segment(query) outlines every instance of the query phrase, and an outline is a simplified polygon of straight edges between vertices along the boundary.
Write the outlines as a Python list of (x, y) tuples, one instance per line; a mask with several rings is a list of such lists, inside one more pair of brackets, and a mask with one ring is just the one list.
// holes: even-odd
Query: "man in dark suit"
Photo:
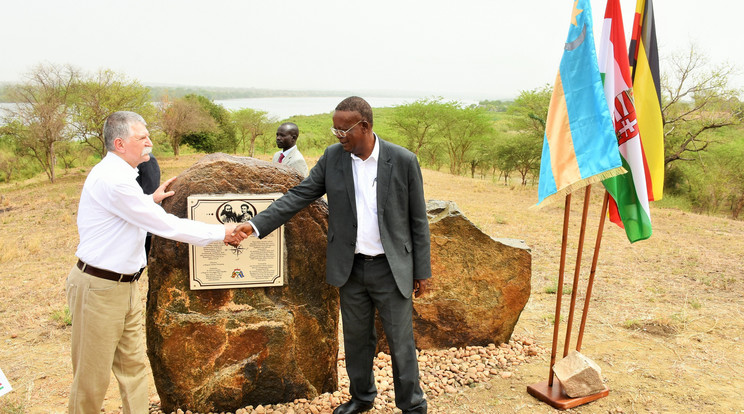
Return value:
[(373, 363), (376, 345), (375, 310), (380, 314), (392, 357), (396, 406), (406, 413), (427, 413), (427, 403), (419, 382), (419, 372), (412, 326), (412, 293), (419, 297), (425, 293), (431, 273), (429, 229), (420, 168), (415, 155), (406, 149), (380, 139), (373, 131), (372, 107), (361, 97), (349, 97), (339, 103), (334, 112), (332, 132), (340, 142), (329, 146), (303, 182), (290, 190), (249, 222), (253, 228), (238, 227), (250, 235), (253, 229), (259, 237), (264, 237), (313, 201), (327, 193), (329, 218), (326, 272), (327, 282), (339, 288), (347, 368), (352, 399), (336, 408), (334, 414), (362, 413), (371, 409), (377, 392), (374, 382)]

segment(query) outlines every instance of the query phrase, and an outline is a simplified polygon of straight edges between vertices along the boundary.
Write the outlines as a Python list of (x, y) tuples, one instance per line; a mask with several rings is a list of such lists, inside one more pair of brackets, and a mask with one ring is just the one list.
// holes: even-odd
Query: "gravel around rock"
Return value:
[[(443, 394), (452, 394), (458, 392), (458, 388), (467, 387), (496, 378), (509, 379), (513, 374), (514, 368), (545, 352), (545, 348), (535, 343), (533, 338), (513, 336), (509, 342), (498, 345), (492, 344), (485, 346), (470, 346), (463, 348), (451, 348), (443, 350), (424, 350), (418, 352), (421, 385), (428, 398), (434, 398)], [(311, 400), (299, 399), (289, 403), (252, 406), (237, 409), (234, 413), (223, 412), (210, 414), (331, 414), (334, 408), (350, 399), (344, 353), (340, 350), (338, 362), (339, 391), (323, 394)], [(378, 395), (371, 413), (387, 413), (400, 412), (395, 408), (392, 371), (390, 355), (379, 352), (374, 361), (374, 371)], [(159, 400), (152, 400), (150, 407), (150, 414), (199, 414), (195, 412), (179, 410), (169, 413), (162, 412)]]

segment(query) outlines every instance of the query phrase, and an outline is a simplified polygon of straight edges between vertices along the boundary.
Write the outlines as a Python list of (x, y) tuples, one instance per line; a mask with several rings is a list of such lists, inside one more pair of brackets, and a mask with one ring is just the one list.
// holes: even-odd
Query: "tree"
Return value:
[(735, 138), (724, 144), (712, 143), (708, 151), (698, 153), (698, 162), (677, 163), (672, 165), (668, 171), (671, 178), (669, 185), (670, 193), (682, 195), (690, 201), (692, 206), (695, 211), (713, 214), (724, 211), (728, 211), (733, 219), (738, 219), (744, 207), (744, 139), (741, 134), (742, 128), (725, 128), (728, 135)]
[(393, 109), (393, 117), (392, 124), (403, 136), (405, 140), (405, 147), (416, 154), (418, 156), (422, 148), (430, 144), (435, 138), (435, 125), (441, 113), (446, 111), (454, 107), (457, 104), (453, 102), (444, 103), (441, 98), (434, 99), (420, 99), (411, 103), (398, 106)]
[(512, 133), (505, 136), (497, 145), (497, 157), (496, 166), (504, 176), (505, 184), (508, 184), (508, 177), (512, 171), (519, 171), (522, 185), (526, 185), (528, 174), (536, 175), (539, 170), (543, 141), (548, 110), (552, 93), (551, 85), (546, 85), (532, 90), (522, 91), (515, 101), (510, 105), (507, 111), (511, 116), (511, 125)]
[(107, 117), (117, 111), (131, 111), (139, 113), (146, 119), (152, 118), (155, 108), (150, 102), (149, 89), (141, 85), (136, 81), (130, 81), (124, 76), (110, 70), (104, 69), (78, 82), (75, 88), (75, 103), (72, 107), (72, 124), (79, 138), (96, 153), (102, 158), (106, 153), (103, 134), (103, 126)]
[(221, 105), (217, 104), (205, 97), (200, 95), (191, 94), (184, 96), (185, 99), (198, 103), (214, 120), (216, 124), (216, 128), (211, 131), (202, 131), (190, 133), (183, 136), (182, 142), (189, 145), (196, 150), (211, 153), (221, 151), (226, 151), (237, 152), (238, 143), (235, 126), (232, 121), (230, 112)]
[(738, 98), (741, 92), (728, 86), (729, 77), (734, 73), (734, 66), (726, 64), (709, 68), (707, 58), (692, 46), (687, 54), (675, 54), (670, 58), (671, 70), (662, 77), (662, 91), (665, 151), (665, 165), (667, 169), (674, 161), (687, 161), (698, 159), (695, 155), (707, 150), (712, 142), (716, 141), (715, 135), (711, 131), (727, 126), (740, 124), (742, 120), (744, 106)]
[(489, 140), (493, 139), (494, 131), (489, 117), (484, 109), (474, 106), (463, 108), (453, 105), (448, 105), (445, 111), (442, 111), (436, 121), (436, 128), (442, 136), (444, 144), (448, 152), (450, 164), (450, 173), (455, 174), (460, 174), (464, 165), (471, 164), (471, 173), (477, 167), (479, 156), (479, 151)]
[(14, 138), (17, 149), (33, 157), (39, 164), (47, 175), (50, 181), (54, 183), (56, 161), (55, 144), (72, 138), (68, 125), (74, 85), (79, 78), (78, 71), (69, 66), (39, 65), (28, 74), (26, 82), (12, 87), (8, 93), (13, 102), (17, 105), (8, 111), (4, 133)]
[(244, 153), (247, 140), (250, 144), (249, 149), (249, 156), (253, 157), (255, 152), (255, 143), (257, 138), (265, 133), (272, 124), (272, 121), (267, 117), (268, 112), (256, 110), (249, 108), (233, 111), (232, 116), (233, 122), (239, 135), (238, 142), (242, 143)]
[(211, 132), (216, 130), (217, 126), (215, 121), (211, 116), (198, 102), (181, 98), (176, 99), (170, 102), (166, 96), (160, 104), (160, 116), (159, 125), (170, 141), (175, 157), (180, 154), (179, 148), (183, 136), (191, 133), (200, 132)]
[(25, 167), (27, 160), (18, 154), (15, 145), (13, 137), (6, 135), (4, 127), (0, 127), (0, 181), (9, 182)]
[(443, 152), (448, 155), (450, 170), (453, 174), (460, 174), (465, 164), (470, 167), (471, 175), (474, 175), (475, 170), (485, 159), (483, 148), (493, 135), (490, 120), (485, 109), (474, 106), (463, 108), (461, 104), (455, 101), (444, 101), (441, 97), (431, 99), (421, 99), (409, 104), (401, 105), (394, 108), (391, 124), (404, 138), (404, 146), (436, 168), (442, 164)]
[(545, 131), (548, 110), (552, 94), (552, 88), (549, 84), (542, 87), (525, 91), (521, 91), (518, 97), (509, 107), (507, 112), (514, 116), (512, 123), (514, 130), (529, 134), (531, 136), (542, 141)]
[(521, 177), (521, 183), (524, 187), (527, 183), (527, 178), (529, 174), (535, 175), (539, 172), (542, 142), (535, 140), (531, 135), (520, 133), (508, 135), (496, 145), (496, 166), (501, 171), (504, 176), (504, 184), (507, 185), (509, 176), (512, 171), (516, 171), (520, 173)]

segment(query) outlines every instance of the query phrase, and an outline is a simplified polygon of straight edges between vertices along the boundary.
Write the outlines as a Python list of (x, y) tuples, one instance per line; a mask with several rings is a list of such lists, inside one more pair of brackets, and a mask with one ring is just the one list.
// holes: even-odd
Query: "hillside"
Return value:
[[(744, 386), (744, 356), (741, 352), (744, 335), (744, 222), (652, 207), (654, 234), (650, 240), (630, 245), (620, 229), (607, 222), (582, 351), (601, 366), (610, 391), (609, 397), (571, 411), (580, 413), (635, 412), (741, 412), (744, 408), (740, 393)], [(0, 365), (15, 390), (0, 399), (0, 413), (66, 413), (66, 400), (72, 376), (69, 355), (70, 330), (63, 321), (65, 304), (64, 282), (73, 261), (78, 240), (75, 222), (78, 199), (87, 170), (80, 170), (61, 176), (54, 185), (42, 180), (0, 186), (0, 224), (0, 280), (4, 281), (0, 301)], [(499, 183), (424, 170), (426, 199), (454, 200), (469, 219), (492, 237), (519, 238), (531, 246), (533, 263), (532, 295), (515, 330), (516, 335), (533, 338), (543, 347), (550, 350), (555, 299), (554, 289), (557, 279), (563, 208), (562, 204), (538, 210), (528, 208), (536, 202), (536, 187), (506, 187)], [(487, 383), (457, 388), (456, 392), (430, 399), (431, 413), (548, 413), (554, 410), (528, 395), (525, 387), (547, 378), (549, 355), (543, 354), (531, 362), (518, 367), (510, 378), (493, 378)], [(578, 302), (581, 307), (594, 244), (602, 193), (595, 187), (590, 210)], [(572, 278), (583, 191), (574, 196), (566, 281)], [(181, 172), (196, 161), (198, 154), (178, 158), (159, 158), (164, 180)], [(118, 412), (118, 389), (112, 380), (106, 403), (106, 413)], [(565, 295), (563, 316), (565, 322), (570, 296)]]

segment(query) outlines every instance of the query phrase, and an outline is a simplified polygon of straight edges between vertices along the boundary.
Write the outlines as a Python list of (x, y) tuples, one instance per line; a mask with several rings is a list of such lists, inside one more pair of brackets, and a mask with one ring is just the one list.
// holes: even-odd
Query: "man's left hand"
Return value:
[(159, 204), (162, 200), (175, 194), (175, 191), (164, 191), (177, 177), (172, 177), (156, 189), (152, 196), (155, 203)]
[(413, 290), (415, 299), (425, 295), (429, 288), (429, 279), (414, 279), (414, 286)]

